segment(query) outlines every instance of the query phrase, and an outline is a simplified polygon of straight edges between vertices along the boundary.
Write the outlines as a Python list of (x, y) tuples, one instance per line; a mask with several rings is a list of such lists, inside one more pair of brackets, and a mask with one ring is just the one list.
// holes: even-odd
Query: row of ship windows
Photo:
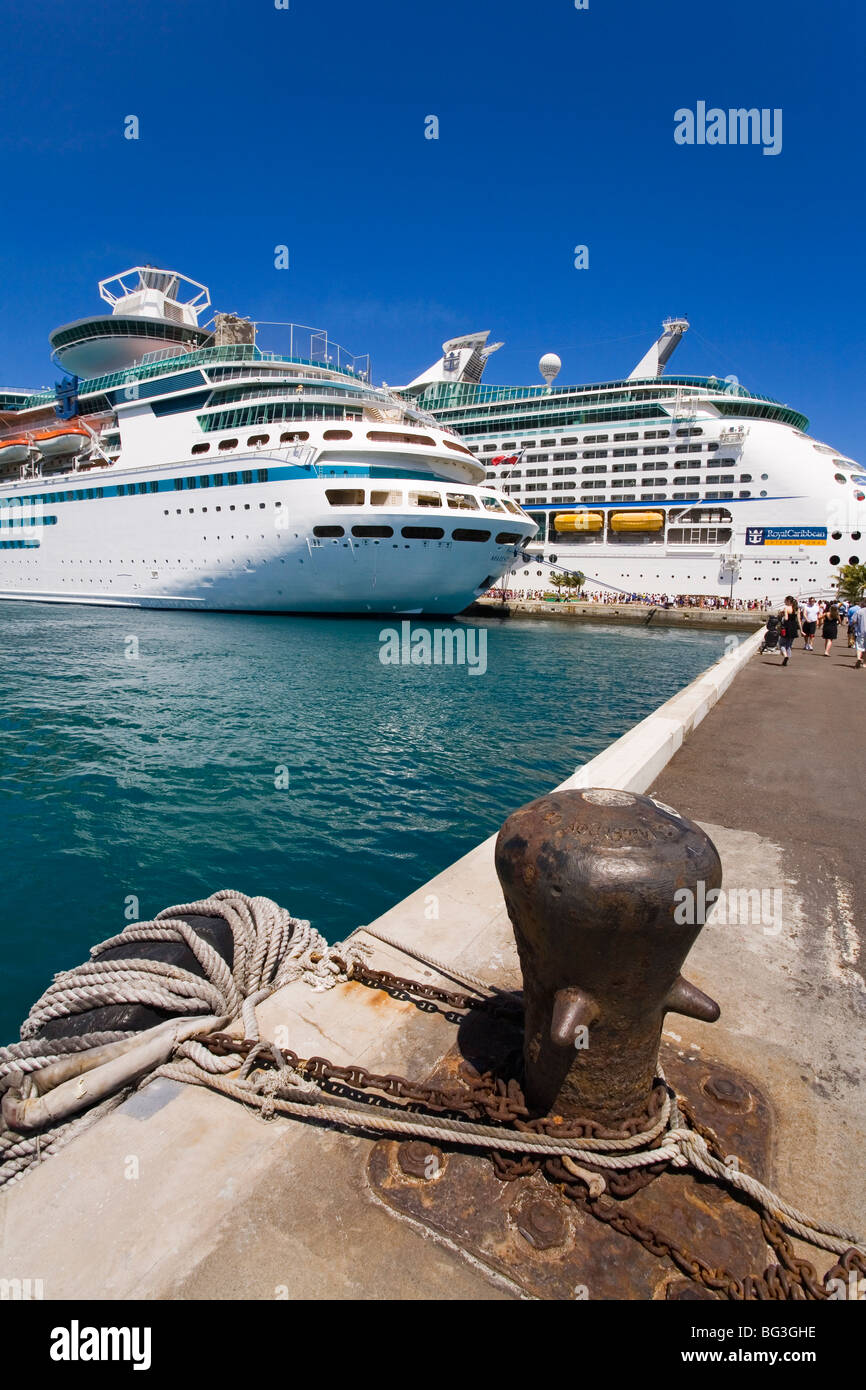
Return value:
[[(367, 430), (366, 439), (371, 442), (412, 444), (433, 448), (437, 447), (437, 442), (432, 436), (411, 432), (399, 432), (391, 430)], [(353, 430), (331, 428), (324, 430), (323, 441), (346, 441), (355, 438)], [(310, 439), (308, 431), (282, 432), (279, 438), (279, 443), (300, 442)], [(246, 441), (246, 447), (263, 447), (270, 443), (270, 435), (266, 433), (250, 435)], [(238, 447), (240, 442), (238, 438), (228, 438), (220, 441), (217, 447), (219, 451), (231, 451)], [(447, 439), (441, 441), (451, 450), (472, 456), (472, 451), (463, 445)], [(208, 442), (194, 444), (190, 452), (195, 456), (208, 453), (212, 445)]]
[[(576, 476), (579, 470), (575, 467), (556, 467), (552, 469), (529, 468), (524, 471), (519, 469), (509, 470), (499, 475), (495, 472), (488, 472), (486, 476), (488, 481), (494, 481), (499, 476), (510, 482), (521, 478)], [(702, 466), (702, 461), (693, 459), (652, 462), (645, 462), (640, 465), (640, 472), (649, 472), (670, 469), (680, 471)], [(637, 470), (637, 464), (591, 464), (580, 467), (581, 475), (632, 472)], [(735, 459), (723, 457), (706, 462), (706, 466), (716, 468), (735, 467)], [(741, 481), (752, 481), (751, 475), (741, 475)]]
[[(478, 511), (483, 507), (486, 511), (499, 512), (506, 510), (519, 515), (521, 509), (509, 500), (481, 494), (480, 500), (469, 493), (447, 491), (444, 505), (441, 492), (425, 489), (408, 491), (408, 505), (419, 507), (440, 508), (446, 505), (449, 509)], [(364, 488), (343, 488), (339, 489), (326, 489), (326, 496), (330, 506), (361, 506), (365, 504), (366, 493)], [(374, 506), (399, 507), (403, 505), (403, 492), (398, 490), (379, 491), (373, 490), (370, 494), (370, 503)]]
[[(624, 493), (610, 500), (614, 504), (638, 501), (675, 501), (728, 500), (734, 498), (734, 491), (708, 490), (701, 493), (697, 491), (681, 492), (642, 492), (639, 497), (634, 493)], [(601, 504), (607, 500), (604, 492), (582, 495), (579, 500), (583, 504)], [(551, 498), (539, 496), (526, 499), (526, 506), (532, 508), (551, 504)], [(577, 496), (562, 494), (553, 499), (553, 506), (577, 501)], [(737, 495), (741, 498), (750, 498), (752, 493), (742, 491)], [(761, 496), (767, 496), (764, 491)]]
[[(555, 462), (574, 460), (579, 458), (636, 457), (641, 453), (645, 456), (670, 454), (669, 445), (651, 445), (640, 448), (586, 449), (581, 452), (576, 451), (555, 452), (551, 455), (542, 453), (529, 454), (526, 459), (528, 463)], [(678, 454), (698, 455), (704, 450), (708, 452), (717, 452), (720, 447), (718, 443), (675, 445), (673, 453)], [(479, 460), (485, 464), (489, 460)], [(488, 473), (488, 477), (496, 476)]]
[[(400, 533), (404, 539), (440, 540), (445, 537), (444, 528), (436, 526), (403, 526)], [(386, 525), (353, 525), (351, 529), (351, 536), (359, 538), (385, 539), (394, 536), (393, 527)], [(491, 530), (471, 528), (455, 528), (449, 537), (455, 541), (474, 542), (490, 541)], [(313, 527), (313, 533), (315, 537), (336, 539), (345, 536), (345, 529), (339, 525), (318, 525)], [(521, 539), (520, 534), (504, 531), (496, 535), (496, 544), (518, 544)]]
[[(602, 443), (610, 442), (611, 436), (607, 434), (584, 435), (581, 440), (577, 436), (569, 437), (561, 437), (558, 442), (563, 446)], [(519, 442), (524, 449), (539, 447), (556, 447), (557, 441), (554, 437), (540, 440), (523, 440)], [(518, 447), (517, 441), (513, 440), (497, 444), (483, 445), (480, 452), (491, 453)], [(643, 430), (643, 439), (660, 439), (672, 437), (669, 429)], [(702, 427), (684, 427), (676, 430), (676, 437), (697, 437), (703, 434)], [(637, 431), (613, 433), (613, 442), (635, 441), (640, 437)], [(708, 446), (718, 448), (718, 444)]]
[(269, 469), (255, 469), (192, 477), (157, 480), (126, 484), (121, 484), (116, 487), (93, 487), (23, 496), (9, 499), (10, 505), (33, 505), (41, 503), (57, 504), (74, 501), (100, 499), (118, 496), (146, 495), (169, 491), (194, 490), (198, 488), (244, 485), (256, 482), (267, 482), (269, 478)]

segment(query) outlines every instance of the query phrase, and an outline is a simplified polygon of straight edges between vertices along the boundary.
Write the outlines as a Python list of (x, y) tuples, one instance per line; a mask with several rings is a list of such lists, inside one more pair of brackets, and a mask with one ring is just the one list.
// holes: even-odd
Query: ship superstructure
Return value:
[(859, 464), (808, 434), (808, 419), (797, 410), (747, 389), (735, 379), (662, 374), (689, 325), (685, 318), (666, 320), (662, 334), (626, 379), (582, 386), (554, 385), (560, 362), (554, 353), (539, 362), (546, 384), (524, 387), (482, 385), (487, 332), (448, 341), (438, 362), (404, 388), (406, 396), (445, 426), (456, 429), (495, 483), (538, 521), (536, 537), (503, 581), (514, 591), (532, 592), (549, 585), (552, 567), (585, 573), (588, 586), (648, 594), (725, 595), (746, 600), (834, 592), (839, 564), (858, 563), (866, 556), (866, 474)]
[(149, 267), (135, 267), (99, 285), (111, 313), (66, 324), (51, 335), (54, 358), (69, 375), (53, 392), (0, 391), (0, 598), (152, 607), (300, 612), (457, 613), (512, 565), (536, 524), (486, 479), (484, 467), (451, 428), (387, 389), (371, 386), (369, 359), (349, 356), (322, 331), (281, 324), (288, 351), (267, 352), (258, 347), (256, 325), (235, 315), (218, 314), (210, 326), (198, 322), (211, 300), (206, 288), (176, 273)]

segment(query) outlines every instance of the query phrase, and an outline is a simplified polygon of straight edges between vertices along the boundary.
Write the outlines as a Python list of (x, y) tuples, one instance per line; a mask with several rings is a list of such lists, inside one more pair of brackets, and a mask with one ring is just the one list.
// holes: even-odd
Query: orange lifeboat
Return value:
[(17, 466), (27, 462), (31, 455), (32, 447), (29, 439), (25, 436), (19, 436), (0, 440), (0, 467)]
[(38, 431), (33, 434), (33, 441), (43, 457), (49, 459), (80, 454), (90, 442), (91, 436), (85, 428), (79, 425), (68, 424), (59, 427)]

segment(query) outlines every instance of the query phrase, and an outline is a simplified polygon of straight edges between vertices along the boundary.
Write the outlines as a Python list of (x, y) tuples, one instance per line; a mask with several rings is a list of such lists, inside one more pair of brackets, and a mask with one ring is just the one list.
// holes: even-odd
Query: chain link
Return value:
[[(583, 1212), (635, 1241), (655, 1257), (669, 1259), (682, 1274), (722, 1298), (737, 1301), (815, 1301), (829, 1299), (831, 1280), (846, 1280), (853, 1271), (866, 1276), (866, 1256), (850, 1248), (822, 1279), (810, 1262), (798, 1258), (780, 1222), (766, 1213), (760, 1214), (764, 1237), (778, 1259), (759, 1275), (750, 1274), (740, 1279), (724, 1268), (714, 1268), (619, 1205), (622, 1200), (648, 1185), (671, 1167), (668, 1160), (629, 1171), (604, 1170), (606, 1193), (592, 1198), (584, 1182), (567, 1169), (560, 1158), (529, 1155), (515, 1157), (492, 1149), (488, 1155), (498, 1179), (511, 1182), (541, 1172)], [(245, 1060), (257, 1048), (256, 1067), (287, 1067), (316, 1082), (327, 1094), (344, 1094), (347, 1087), (372, 1104), (380, 1097), (405, 1102), (405, 1109), (492, 1123), (521, 1132), (558, 1135), (563, 1138), (622, 1138), (647, 1131), (657, 1118), (669, 1089), (661, 1080), (655, 1084), (645, 1111), (612, 1129), (590, 1119), (564, 1120), (556, 1115), (531, 1119), (519, 1081), (490, 1073), (461, 1075), (460, 1084), (439, 1086), (411, 1081), (397, 1074), (377, 1074), (357, 1065), (339, 1065), (319, 1056), (305, 1059), (272, 1043), (269, 1055), (260, 1042), (219, 1032), (199, 1040), (216, 1056), (236, 1055)], [(518, 998), (501, 992), (487, 996), (448, 990), (355, 963), (346, 972), (367, 986), (464, 1010), (482, 1010), (496, 1016), (514, 1016), (522, 1012)], [(690, 1103), (677, 1094), (679, 1111), (722, 1163), (726, 1159), (717, 1134), (698, 1120)], [(588, 1172), (603, 1171), (586, 1162)], [(652, 1146), (658, 1147), (665, 1137), (661, 1134)]]

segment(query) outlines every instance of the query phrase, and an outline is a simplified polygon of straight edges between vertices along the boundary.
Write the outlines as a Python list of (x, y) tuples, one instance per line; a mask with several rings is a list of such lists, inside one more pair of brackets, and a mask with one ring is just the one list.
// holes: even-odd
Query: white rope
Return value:
[[(271, 899), (247, 896), (233, 890), (220, 890), (209, 898), (167, 908), (151, 921), (133, 924), (92, 948), (89, 960), (71, 970), (60, 972), (31, 1010), (21, 1029), (21, 1042), (0, 1049), (0, 1096), (9, 1090), (32, 1094), (31, 1075), (47, 1066), (129, 1038), (129, 1031), (118, 1030), (52, 1038), (38, 1036), (47, 1026), (98, 1008), (120, 1005), (142, 1005), (184, 1019), (210, 1015), (242, 1020), (246, 1037), (259, 1038), (254, 1006), (283, 985), (300, 978), (320, 991), (348, 978), (369, 949), (358, 943), (330, 944), (307, 920), (296, 919)], [(98, 1105), (37, 1134), (21, 1134), (0, 1121), (0, 1186), (16, 1179), (129, 1096), (127, 1086)], [(189, 949), (204, 975), (164, 962), (136, 957), (105, 959), (107, 952), (137, 943), (180, 942)], [(223, 918), (234, 937), (232, 967), (183, 917), (196, 915)], [(180, 1052), (204, 1072), (236, 1069), (239, 1059), (217, 1059), (193, 1040), (181, 1044)]]
[[(851, 1246), (866, 1254), (866, 1245), (845, 1229), (809, 1218), (751, 1176), (715, 1159), (703, 1138), (685, 1123), (669, 1087), (657, 1120), (645, 1132), (613, 1139), (590, 1136), (574, 1140), (532, 1131), (510, 1131), (488, 1124), (405, 1113), (384, 1096), (377, 1107), (331, 1095), (287, 1064), (273, 1044), (261, 1043), (255, 1006), (283, 985), (300, 978), (320, 991), (349, 978), (369, 948), (355, 942), (329, 946), (319, 932), (269, 899), (222, 889), (210, 898), (165, 909), (151, 922), (135, 924), (92, 949), (90, 961), (58, 975), (24, 1020), (20, 1043), (0, 1049), (0, 1091), (33, 1088), (32, 1074), (50, 1064), (130, 1037), (122, 1030), (47, 1039), (36, 1036), (47, 1024), (107, 1005), (142, 1004), (185, 1018), (206, 1014), (242, 1020), (245, 1037), (257, 1043), (243, 1062), (239, 1053), (217, 1058), (194, 1037), (177, 1045), (173, 1060), (150, 1073), (144, 1084), (161, 1076), (208, 1087), (256, 1108), (268, 1119), (276, 1113), (373, 1132), (409, 1135), (498, 1151), (561, 1157), (572, 1173), (587, 1182), (591, 1195), (600, 1195), (605, 1180), (578, 1167), (582, 1163), (618, 1172), (669, 1161), (677, 1168), (689, 1167), (748, 1195), (791, 1232), (814, 1245), (841, 1254)], [(35, 1135), (16, 1133), (0, 1122), (0, 1185), (14, 1181), (128, 1096), (128, 1087), (87, 1111)], [(101, 960), (106, 951), (135, 942), (180, 941), (189, 948), (204, 973), (202, 977), (164, 962), (136, 958)], [(224, 918), (232, 932), (234, 947), (232, 968), (183, 918), (189, 914)], [(368, 934), (488, 997), (493, 986), (383, 934), (364, 928)], [(278, 1068), (265, 1073), (254, 1067), (259, 1055), (271, 1049)]]
[[(719, 1161), (710, 1152), (704, 1139), (684, 1123), (673, 1092), (668, 1088), (657, 1120), (644, 1132), (620, 1138), (583, 1137), (575, 1140), (528, 1130), (510, 1131), (488, 1124), (401, 1112), (386, 1095), (376, 1107), (345, 1098), (335, 1098), (288, 1066), (260, 1075), (255, 1084), (246, 1078), (255, 1054), (249, 1055), (237, 1079), (201, 1073), (187, 1051), (183, 1060), (166, 1065), (154, 1074), (205, 1086), (259, 1109), (266, 1119), (276, 1113), (378, 1133), (410, 1136), (486, 1150), (561, 1157), (572, 1173), (586, 1182), (591, 1196), (598, 1197), (605, 1188), (603, 1176), (581, 1171), (579, 1163), (613, 1171), (628, 1171), (669, 1160), (675, 1168), (691, 1167), (721, 1183), (743, 1191), (788, 1230), (813, 1245), (841, 1255), (851, 1247), (866, 1255), (866, 1245), (852, 1231), (811, 1219), (749, 1175)], [(646, 1146), (664, 1134), (663, 1142), (654, 1148)], [(263, 1043), (254, 1053), (259, 1054), (267, 1047)], [(182, 1056), (190, 1044), (177, 1049)]]
[(470, 988), (486, 998), (493, 994), (510, 993), (468, 972), (460, 971), (449, 963), (420, 951), (417, 948), (379, 931), (375, 931), (369, 926), (364, 926), (359, 929), (379, 941), (392, 947), (403, 954), (432, 968), (438, 973)]

